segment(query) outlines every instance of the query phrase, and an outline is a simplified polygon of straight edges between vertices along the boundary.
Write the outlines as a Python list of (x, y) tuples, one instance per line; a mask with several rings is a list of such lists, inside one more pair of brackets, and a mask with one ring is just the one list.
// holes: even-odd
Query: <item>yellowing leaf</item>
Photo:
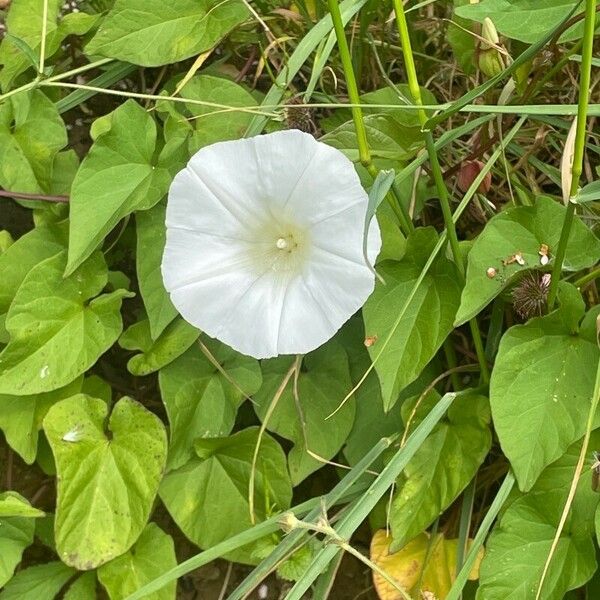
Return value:
[[(458, 540), (446, 540), (442, 534), (438, 534), (431, 541), (428, 534), (422, 533), (407, 544), (398, 552), (389, 555), (389, 549), (392, 539), (384, 530), (378, 530), (373, 536), (371, 544), (371, 560), (397, 581), (400, 586), (414, 597), (434, 598), (438, 600), (445, 599), (455, 578), (455, 571)], [(399, 592), (379, 574), (374, 573), (374, 585), (380, 600), (404, 600)], [(468, 579), (477, 580), (479, 573), (479, 566), (484, 552), (482, 547)], [(427, 563), (423, 564), (428, 554)]]

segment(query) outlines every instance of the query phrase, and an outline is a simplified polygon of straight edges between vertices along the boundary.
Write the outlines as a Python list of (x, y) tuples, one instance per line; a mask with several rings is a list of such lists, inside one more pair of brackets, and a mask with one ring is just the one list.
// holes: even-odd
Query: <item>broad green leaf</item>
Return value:
[(81, 570), (92, 569), (126, 552), (134, 543), (145, 526), (155, 498), (166, 460), (167, 447), (166, 430), (158, 417), (130, 398), (124, 397), (115, 406), (108, 420), (108, 407), (103, 401), (81, 394), (60, 402), (52, 407), (44, 420), (44, 430), (52, 448), (57, 467), (58, 491), (55, 528), (57, 551), (62, 561)]
[(149, 321), (152, 339), (157, 339), (164, 329), (177, 316), (177, 311), (171, 302), (162, 280), (161, 265), (166, 236), (165, 218), (166, 206), (162, 202), (148, 210), (139, 212), (135, 216), (136, 222), (137, 241), (136, 252), (136, 268), (139, 287)]
[[(38, 67), (42, 33), (43, 11), (44, 0), (12, 0), (6, 23), (7, 28), (10, 34), (5, 37), (0, 47), (0, 86), (4, 91), (11, 87), (17, 77), (32, 66)], [(70, 35), (82, 35), (86, 33), (98, 22), (100, 15), (92, 15), (81, 12), (64, 14), (59, 16), (59, 11), (63, 4), (62, 0), (47, 0), (47, 11), (45, 57), (49, 58), (59, 50), (64, 39)], [(44, 70), (48, 73), (48, 67)]]
[(50, 407), (58, 401), (69, 397), (81, 391), (83, 378), (79, 377), (69, 384), (59, 389), (50, 392), (21, 396), (0, 394), (0, 427), (3, 431), (7, 442), (15, 452), (19, 454), (27, 464), (32, 464), (36, 458), (38, 447), (39, 432), (42, 428), (42, 422)]
[(594, 386), (594, 376), (600, 355), (594, 334), (584, 327), (577, 333), (576, 325), (583, 315), (584, 305), (576, 291), (578, 301), (572, 302), (563, 292), (560, 309), (547, 316), (532, 319), (526, 324), (511, 327), (502, 338), (490, 384), (490, 400), (494, 425), (504, 452), (510, 461), (521, 490), (530, 489), (543, 469), (562, 455), (572, 443), (583, 435)]
[(168, 171), (163, 167), (154, 163), (154, 155), (157, 135), (155, 121), (141, 106), (132, 100), (128, 100), (117, 108), (110, 116), (109, 129), (99, 135), (79, 168), (72, 187), (70, 207), (69, 257), (66, 274), (70, 274), (101, 244), (104, 238), (121, 219), (134, 211), (148, 209), (155, 205), (165, 194), (171, 179)]
[(194, 455), (194, 441), (199, 438), (223, 437), (229, 435), (233, 428), (239, 407), (246, 397), (251, 396), (261, 387), (262, 379), (259, 364), (256, 359), (240, 354), (216, 340), (203, 336), (201, 340), (220, 367), (220, 371), (202, 351), (199, 345), (192, 346), (187, 352), (159, 371), (159, 380), (162, 399), (166, 409), (170, 426), (170, 445), (168, 463), (170, 469), (180, 467)]
[(67, 135), (65, 125), (60, 117), (56, 107), (44, 93), (38, 90), (13, 96), (0, 104), (0, 186), (7, 190), (30, 193), (42, 193), (50, 191), (54, 160), (58, 153), (67, 143)]
[[(543, 243), (549, 247), (550, 266), (557, 248), (566, 209), (563, 205), (547, 197), (538, 197), (534, 206), (522, 206), (509, 208), (492, 218), (474, 243), (469, 253), (465, 288), (463, 289), (460, 307), (456, 316), (455, 324), (460, 325), (476, 315), (517, 277), (522, 271), (533, 268), (542, 268), (539, 251)], [(567, 271), (575, 271), (594, 265), (600, 258), (600, 242), (579, 218), (575, 217), (568, 243), (563, 268)], [(517, 252), (521, 254), (525, 264), (520, 265), (513, 257)], [(491, 279), (486, 273), (490, 267), (496, 269), (497, 275)]]
[(152, 340), (148, 320), (141, 321), (129, 327), (121, 336), (119, 343), (122, 347), (128, 350), (141, 350), (141, 354), (134, 355), (127, 363), (127, 368), (132, 375), (143, 376), (152, 373), (169, 364), (188, 349), (197, 339), (201, 332), (181, 318), (177, 318), (170, 323), (156, 341)]
[(31, 506), (31, 504), (17, 492), (10, 491), (6, 492), (0, 493), (0, 518), (13, 517), (24, 517), (33, 518), (42, 517), (46, 514), (44, 512)]
[(0, 493), (0, 588), (6, 584), (12, 577), (15, 569), (21, 560), (22, 554), (27, 547), (32, 544), (34, 538), (35, 522), (33, 518), (44, 514), (31, 506), (24, 498), (15, 492)]
[(58, 561), (50, 563), (28, 567), (15, 575), (6, 585), (0, 593), (0, 600), (53, 600), (70, 578), (76, 574), (75, 570)]
[[(190, 143), (190, 149), (192, 153), (204, 146), (220, 141), (242, 138), (253, 116), (250, 112), (217, 112), (214, 116), (210, 114), (223, 109), (193, 104), (186, 104), (195, 128)], [(251, 108), (257, 105), (256, 99), (245, 89), (240, 85), (227, 79), (210, 75), (198, 75), (191, 79), (181, 90), (181, 97), (234, 107), (238, 106)]]
[[(456, 14), (462, 17), (481, 22), (487, 17), (491, 18), (498, 31), (507, 37), (527, 43), (534, 43), (556, 27), (569, 13), (578, 2), (574, 0), (484, 0), (479, 3), (456, 7)], [(561, 36), (561, 41), (569, 41), (580, 38), (582, 34), (582, 27), (571, 27), (566, 33)]]
[(11, 337), (9, 343), (0, 355), (0, 394), (29, 395), (55, 390), (68, 384), (92, 366), (97, 360), (116, 340), (122, 329), (120, 310), (122, 298), (130, 295), (127, 291), (121, 290), (97, 296), (107, 283), (107, 268), (101, 253), (95, 254), (68, 278), (62, 278), (67, 254), (63, 252), (43, 261), (31, 269), (17, 292), (6, 319), (6, 327)]
[[(155, 523), (149, 523), (144, 529), (135, 545), (126, 553), (101, 566), (98, 570), (98, 578), (107, 591), (111, 600), (122, 600), (166, 571), (176, 566), (177, 562), (173, 540), (171, 536), (162, 531)], [(156, 592), (144, 597), (148, 600), (174, 600), (176, 596), (176, 581), (173, 581)]]
[(69, 587), (63, 596), (63, 600), (91, 600), (97, 597), (96, 592), (96, 574), (93, 572), (86, 572), (79, 576)]
[[(538, 586), (569, 491), (581, 445), (578, 440), (563, 457), (545, 469), (532, 489), (527, 494), (516, 494), (493, 531), (486, 545), (486, 552), (480, 568), (480, 585), (477, 595), (477, 600), (535, 600)], [(591, 490), (591, 469), (584, 469), (571, 510), (552, 560), (541, 596), (545, 600), (562, 600), (567, 590), (578, 588), (590, 579), (596, 569), (595, 550), (592, 542), (594, 513), (600, 496)], [(598, 447), (599, 437), (596, 432), (592, 437), (592, 447)]]
[[(471, 31), (472, 26), (467, 19), (462, 18), (455, 14), (449, 27), (447, 33), (447, 40), (451, 47), (454, 56), (458, 64), (464, 73), (468, 75), (472, 74), (476, 65), (475, 54), (477, 40)], [(469, 0), (454, 0), (453, 4), (455, 8), (469, 3)]]
[[(425, 529), (447, 508), (451, 505), (472, 479), (488, 453), (491, 445), (490, 420), (489, 407), (487, 398), (471, 393), (464, 393), (458, 397), (448, 411), (446, 418), (440, 422), (428, 437), (408, 464), (398, 480), (389, 518), (393, 540), (391, 551), (398, 550)], [(409, 414), (406, 403), (403, 407), (403, 416), (407, 422)]]
[[(41, 262), (65, 249), (66, 245), (66, 236), (59, 226), (38, 226), (24, 235), (15, 242), (4, 252), (0, 256), (0, 273), (2, 273), (2, 284), (0, 288), (0, 321), (4, 320), (12, 301), (19, 287), (31, 269)], [(6, 336), (0, 335), (0, 342), (9, 342)]]
[(175, 3), (158, 0), (117, 0), (95, 36), (86, 47), (87, 53), (115, 58), (143, 66), (157, 66), (177, 62), (210, 49), (214, 46), (234, 28), (251, 16), (241, 0), (179, 0)]
[(435, 355), (453, 328), (453, 322), (459, 302), (460, 290), (457, 271), (453, 263), (443, 257), (438, 258), (433, 264), (399, 324), (382, 352), (381, 348), (393, 327), (398, 312), (403, 305), (420, 273), (437, 239), (435, 231), (431, 228), (422, 228), (409, 235), (406, 252), (401, 261), (384, 261), (378, 265), (378, 270), (385, 281), (385, 285), (379, 282), (363, 308), (366, 336), (374, 342), (368, 347), (372, 360), (376, 359), (375, 368), (381, 384), (384, 408), (387, 412), (394, 404), (400, 391), (417, 378), (423, 369)]
[[(39, 48), (42, 30), (44, 0), (12, 0), (6, 20), (6, 28), (10, 33), (39, 54)], [(0, 88), (5, 91), (9, 89), (17, 76), (31, 66), (29, 59), (17, 43), (5, 38), (0, 45)], [(52, 35), (57, 30), (57, 19), (62, 0), (48, 0), (48, 8), (46, 26), (48, 34)]]
[[(355, 400), (352, 396), (334, 415), (328, 418), (340, 405), (352, 386), (346, 352), (339, 343), (333, 341), (304, 356), (297, 383), (298, 397), (294, 396), (293, 376), (278, 401), (266, 425), (267, 429), (293, 442), (294, 446), (288, 455), (288, 463), (293, 484), (297, 485), (309, 475), (323, 466), (324, 462), (333, 458), (343, 445), (352, 429), (355, 413)], [(286, 374), (294, 362), (294, 358), (289, 356), (262, 361), (263, 385), (254, 397), (254, 409), (262, 421)], [(321, 459), (314, 458), (311, 453)]]
[[(174, 520), (186, 536), (197, 545), (206, 549), (251, 527), (248, 499), (252, 460), (258, 437), (258, 428), (253, 427), (239, 432), (229, 437), (198, 440), (196, 446), (197, 456), (182, 467), (166, 475), (160, 487), (160, 496)], [(292, 489), (286, 466), (285, 455), (277, 442), (266, 433), (262, 437), (255, 475), (254, 507), (257, 522), (264, 520), (266, 516), (289, 507), (292, 495)], [(228, 559), (238, 562), (253, 563), (252, 548), (244, 547), (225, 555)]]

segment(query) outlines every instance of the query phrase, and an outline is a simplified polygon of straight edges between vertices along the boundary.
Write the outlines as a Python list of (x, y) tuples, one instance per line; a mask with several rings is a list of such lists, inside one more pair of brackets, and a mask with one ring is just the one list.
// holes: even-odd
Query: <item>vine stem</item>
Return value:
[(49, 0), (43, 0), (43, 4), (42, 25), (41, 30), (40, 51), (40, 55), (38, 69), (38, 76), (41, 77), (44, 75), (45, 58), (46, 48), (47, 24), (48, 16), (48, 8)]
[(8, 190), (0, 190), (0, 197), (13, 198), (25, 200), (42, 201), (57, 203), (69, 203), (69, 197), (67, 196), (52, 195), (36, 194), (20, 192), (16, 192)]
[(583, 166), (585, 148), (587, 117), (589, 104), (591, 73), (593, 54), (593, 44), (595, 28), (596, 6), (596, 0), (586, 0), (582, 57), (580, 72), (580, 88), (579, 93), (576, 132), (572, 166), (571, 171), (570, 196), (553, 265), (547, 304), (549, 312), (554, 308), (567, 245), (569, 239), (577, 202), (577, 197)]
[[(432, 131), (426, 127), (428, 118), (424, 108), (415, 64), (405, 11), (402, 0), (393, 0), (396, 21), (400, 38), (409, 90), (414, 102), (418, 105), (418, 116), (424, 136), (432, 174), (439, 198), (448, 239), (457, 269), (463, 282), (465, 278), (465, 269), (450, 205), (448, 193), (435, 147)], [(476, 353), (480, 367), (481, 379), (483, 383), (488, 383), (490, 375), (480, 331), (476, 318), (472, 318), (469, 323)]]
[[(351, 54), (345, 34), (344, 25), (339, 6), (338, 0), (328, 0), (328, 7), (331, 15), (347, 87), (356, 135), (360, 162), (375, 180), (379, 170), (373, 164), (364, 123), (358, 87), (354, 72)], [(406, 208), (400, 198), (396, 190), (392, 187), (391, 195), (387, 195), (388, 200), (392, 206), (404, 233), (408, 234), (414, 230), (414, 226)]]

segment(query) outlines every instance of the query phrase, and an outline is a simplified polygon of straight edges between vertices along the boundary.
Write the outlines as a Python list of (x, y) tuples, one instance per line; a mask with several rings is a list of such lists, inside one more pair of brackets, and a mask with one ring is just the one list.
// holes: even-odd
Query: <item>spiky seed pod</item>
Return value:
[(288, 101), (284, 109), (284, 116), (288, 129), (296, 129), (312, 135), (318, 135), (318, 128), (315, 122), (312, 108), (302, 106), (303, 102), (301, 98), (295, 97)]
[(551, 277), (550, 274), (542, 274), (536, 271), (527, 271), (512, 291), (513, 307), (518, 315), (525, 320), (542, 315), (546, 306)]

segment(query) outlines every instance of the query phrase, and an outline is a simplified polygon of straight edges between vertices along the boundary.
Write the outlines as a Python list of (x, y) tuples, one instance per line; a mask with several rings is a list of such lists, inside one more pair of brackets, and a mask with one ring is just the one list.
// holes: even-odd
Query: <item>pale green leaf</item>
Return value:
[(166, 206), (162, 202), (150, 209), (136, 213), (136, 229), (137, 235), (136, 258), (136, 268), (139, 287), (149, 321), (152, 339), (157, 339), (164, 329), (177, 316), (177, 311), (171, 302), (162, 280), (161, 268), (162, 254), (164, 249), (166, 236), (165, 218)]
[(0, 428), (3, 432), (7, 442), (15, 452), (19, 454), (27, 464), (32, 464), (36, 458), (38, 447), (39, 432), (42, 428), (42, 422), (49, 408), (58, 401), (69, 397), (81, 391), (83, 378), (79, 377), (71, 383), (59, 389), (49, 392), (37, 394), (20, 396), (0, 394)]
[[(250, 428), (225, 438), (202, 439), (197, 442), (197, 456), (182, 467), (166, 475), (160, 487), (160, 496), (174, 520), (186, 536), (197, 545), (206, 549), (251, 527), (248, 498), (252, 460), (258, 436), (258, 428)], [(288, 508), (292, 497), (292, 489), (286, 466), (285, 456), (279, 444), (267, 434), (262, 437), (255, 475), (255, 514), (258, 523), (271, 513)], [(243, 547), (225, 556), (231, 560), (247, 563), (256, 562), (252, 555), (252, 548)]]
[(68, 278), (63, 278), (66, 256), (63, 252), (41, 262), (29, 272), (18, 291), (7, 316), (6, 327), (11, 337), (9, 343), (0, 355), (0, 394), (29, 395), (55, 390), (68, 384), (92, 366), (96, 361), (116, 340), (122, 329), (120, 310), (122, 298), (131, 294), (122, 289), (96, 297), (107, 283), (107, 268), (102, 254), (96, 253)]
[(167, 441), (164, 425), (155, 415), (130, 398), (124, 397), (115, 406), (107, 423), (108, 407), (103, 401), (81, 394), (54, 404), (44, 420), (44, 429), (53, 451), (57, 467), (58, 489), (55, 529), (57, 551), (63, 562), (82, 570), (92, 569), (126, 552), (134, 543), (145, 526), (153, 504), (166, 461)]
[(153, 163), (157, 135), (155, 121), (141, 106), (131, 99), (122, 104), (111, 114), (107, 129), (99, 135), (81, 165), (73, 182), (70, 204), (69, 257), (66, 274), (72, 273), (93, 251), (101, 245), (104, 238), (120, 220), (135, 210), (151, 209), (165, 194), (171, 179), (168, 170)]
[(236, 26), (250, 16), (246, 8), (241, 0), (179, 0), (175, 3), (158, 0), (117, 0), (96, 34), (86, 47), (87, 53), (114, 58), (144, 66), (157, 66), (177, 62), (210, 49), (215, 45)]
[(67, 143), (67, 135), (65, 126), (55, 106), (40, 89), (14, 96), (0, 104), (0, 186), (7, 190), (30, 193), (46, 193), (50, 191), (54, 160), (57, 154)]
[(372, 360), (376, 359), (375, 368), (381, 384), (384, 409), (389, 410), (396, 401), (400, 391), (417, 378), (423, 369), (435, 355), (453, 328), (453, 322), (459, 302), (460, 288), (455, 265), (443, 257), (436, 259), (385, 348), (381, 350), (394, 326), (397, 315), (411, 291), (438, 237), (432, 228), (421, 228), (409, 236), (405, 255), (401, 261), (384, 261), (378, 265), (378, 270), (385, 281), (385, 285), (379, 282), (363, 308), (366, 336), (372, 340), (369, 350)]
[[(469, 253), (466, 281), (462, 294), (460, 307), (456, 316), (455, 324), (460, 325), (473, 317), (507, 287), (524, 270), (542, 267), (539, 252), (543, 243), (549, 247), (550, 266), (556, 252), (566, 209), (563, 205), (547, 197), (538, 197), (535, 206), (511, 207), (492, 218), (475, 241)], [(600, 242), (579, 218), (575, 217), (567, 246), (563, 268), (567, 271), (575, 271), (594, 265), (600, 258)], [(521, 253), (524, 264), (520, 264), (513, 258), (516, 253)], [(498, 274), (492, 278), (487, 275), (488, 268), (494, 268)]]
[[(346, 440), (352, 428), (355, 414), (355, 400), (352, 396), (334, 415), (328, 418), (340, 405), (352, 386), (346, 352), (338, 342), (332, 341), (304, 357), (298, 379), (298, 398), (293, 397), (293, 376), (276, 405), (266, 425), (267, 429), (293, 442), (294, 446), (288, 456), (289, 470), (295, 486), (310, 474), (323, 466), (324, 462), (334, 457)], [(254, 398), (254, 407), (260, 419), (263, 419), (281, 383), (294, 361), (294, 357), (280, 357), (262, 362), (263, 384)], [(320, 458), (316, 460), (310, 453)]]
[(226, 437), (233, 429), (238, 409), (245, 398), (251, 396), (261, 387), (262, 379), (259, 364), (256, 359), (241, 354), (216, 340), (204, 336), (200, 339), (220, 367), (220, 371), (203, 352), (198, 345), (192, 346), (187, 352), (170, 364), (160, 370), (159, 377), (161, 396), (167, 412), (170, 428), (169, 468), (176, 468), (181, 466), (194, 455), (194, 441), (198, 438)]
[[(107, 591), (111, 600), (122, 600), (163, 573), (177, 565), (173, 540), (171, 536), (162, 531), (155, 523), (149, 523), (144, 529), (135, 545), (126, 553), (101, 566), (98, 570), (98, 578)], [(176, 596), (176, 581), (172, 581), (158, 591), (145, 596), (146, 600), (174, 600)]]
[(490, 382), (490, 399), (494, 425), (505, 455), (510, 461), (521, 490), (530, 489), (543, 469), (562, 455), (572, 443), (583, 435), (594, 387), (594, 376), (600, 355), (594, 335), (584, 330), (574, 331), (573, 324), (582, 318), (584, 307), (580, 298), (577, 304), (567, 303), (563, 294), (561, 308), (547, 316), (532, 319), (526, 324), (511, 327), (503, 336)]
[(26, 517), (33, 518), (42, 517), (46, 514), (44, 512), (31, 506), (31, 505), (26, 499), (16, 492), (9, 491), (7, 492), (0, 493), (0, 518), (13, 517)]

